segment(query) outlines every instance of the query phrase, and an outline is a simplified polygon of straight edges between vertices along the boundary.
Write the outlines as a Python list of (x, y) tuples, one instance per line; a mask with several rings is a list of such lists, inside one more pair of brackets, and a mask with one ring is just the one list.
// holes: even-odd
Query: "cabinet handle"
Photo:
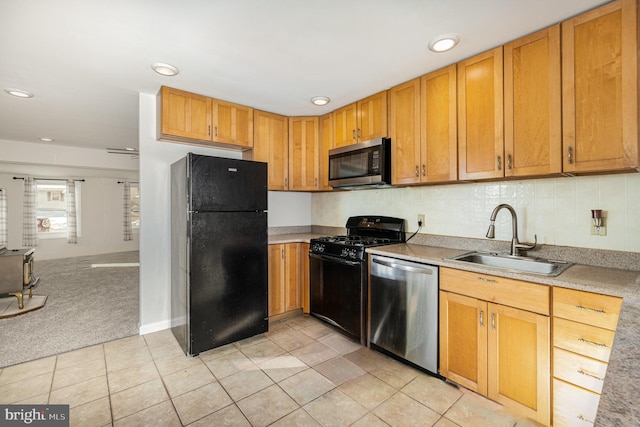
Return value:
[(417, 164), (415, 167), (415, 176), (418, 177), (419, 177), (419, 167)]
[(483, 310), (480, 310), (480, 314), (479, 318), (480, 326), (483, 327), (484, 325), (483, 314)]
[(495, 324), (495, 313), (492, 313), (491, 316), (491, 324), (492, 330), (495, 330), (496, 329)]
[(218, 135), (218, 127), (216, 126), (214, 127), (215, 137), (219, 136)]
[(284, 182), (284, 186), (288, 188), (288, 177), (286, 177)]
[(354, 128), (352, 131), (352, 138), (355, 142), (356, 138), (356, 131)]
[(587, 340), (583, 338), (579, 338), (578, 341), (589, 344), (594, 345), (599, 347), (603, 347), (607, 348), (608, 347), (606, 344), (600, 343), (593, 341)]
[(426, 176), (426, 168), (425, 164), (422, 164), (422, 175), (423, 177)]
[(285, 251), (283, 247), (281, 250), (281, 256), (283, 260), (285, 257)]
[(586, 418), (581, 414), (576, 417), (580, 420), (583, 421), (584, 421), (593, 425), (595, 425), (595, 421)]
[(497, 283), (497, 280), (493, 279), (489, 279), (479, 276), (477, 278), (478, 280), (493, 283)]
[(314, 186), (318, 187), (317, 186), (318, 184), (318, 179), (316, 176), (314, 179)]
[(499, 154), (497, 157), (497, 170), (501, 170), (502, 168), (502, 164), (501, 157)]
[(361, 130), (359, 127), (357, 130), (357, 137), (360, 138), (361, 138)]
[(588, 307), (586, 307), (581, 305), (577, 305), (576, 308), (584, 310), (592, 311), (601, 314), (606, 314), (606, 311), (600, 309), (596, 309)]
[(512, 170), (512, 158), (511, 154), (508, 154), (507, 159), (507, 165), (508, 169)]
[(594, 374), (587, 372), (582, 369), (579, 369), (577, 372), (582, 375), (588, 376), (598, 380), (600, 381), (604, 381), (604, 378), (601, 378)]
[(573, 162), (573, 147), (569, 146), (567, 149), (567, 159), (569, 164), (572, 164)]
[(208, 136), (211, 136), (211, 127), (212, 126), (208, 125)]

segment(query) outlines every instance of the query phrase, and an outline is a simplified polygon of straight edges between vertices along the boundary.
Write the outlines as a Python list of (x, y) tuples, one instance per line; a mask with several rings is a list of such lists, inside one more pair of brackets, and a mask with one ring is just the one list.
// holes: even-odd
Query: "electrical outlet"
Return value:
[(423, 214), (418, 214), (418, 224), (424, 226), (425, 224), (425, 215)]
[(602, 225), (604, 226), (596, 227), (593, 223), (593, 221), (591, 221), (591, 235), (606, 236), (606, 226)]

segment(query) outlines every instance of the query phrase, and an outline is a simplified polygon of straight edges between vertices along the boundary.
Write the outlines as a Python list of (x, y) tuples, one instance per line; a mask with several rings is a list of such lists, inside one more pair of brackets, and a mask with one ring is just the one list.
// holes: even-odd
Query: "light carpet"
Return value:
[(39, 261), (35, 252), (35, 273), (41, 280), (33, 294), (47, 295), (46, 305), (41, 309), (15, 317), (0, 320), (0, 368), (138, 334), (139, 328), (139, 266), (91, 268), (91, 264), (126, 263), (139, 263), (137, 251)]

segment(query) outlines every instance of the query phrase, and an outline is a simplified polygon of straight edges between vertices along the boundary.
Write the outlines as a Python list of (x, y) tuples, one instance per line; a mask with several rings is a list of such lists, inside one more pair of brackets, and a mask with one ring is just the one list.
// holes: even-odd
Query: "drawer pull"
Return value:
[(580, 420), (583, 421), (584, 421), (593, 425), (595, 425), (595, 421), (586, 418), (581, 414), (576, 417)]
[(493, 279), (489, 279), (482, 277), (478, 276), (477, 278), (478, 280), (492, 283), (497, 283), (497, 280)]
[(585, 338), (579, 338), (578, 341), (585, 343), (594, 345), (599, 347), (603, 347), (607, 348), (608, 346), (605, 344), (592, 341), (584, 339)]
[(575, 307), (582, 310), (587, 310), (602, 314), (606, 314), (606, 311), (600, 309), (596, 309), (588, 307), (582, 306), (583, 305), (579, 305)]
[(596, 375), (585, 371), (581, 369), (580, 368), (577, 372), (582, 375), (588, 376), (598, 380), (600, 381), (604, 381), (604, 378), (601, 378)]

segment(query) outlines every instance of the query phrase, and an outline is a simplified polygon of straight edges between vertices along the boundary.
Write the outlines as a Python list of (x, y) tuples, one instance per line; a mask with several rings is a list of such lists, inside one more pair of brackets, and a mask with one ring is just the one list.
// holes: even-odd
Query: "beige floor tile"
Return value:
[(315, 366), (314, 369), (327, 378), (336, 386), (338, 386), (352, 379), (365, 374), (365, 371), (342, 356), (337, 358), (331, 359)]
[(257, 427), (266, 426), (292, 412), (299, 407), (289, 396), (276, 385), (273, 385), (238, 402), (237, 405), (250, 422), (252, 426)]
[(292, 317), (283, 321), (286, 324), (294, 329), (298, 329), (298, 330), (306, 328), (310, 326), (321, 324), (320, 321), (308, 315), (298, 316)]
[(250, 337), (234, 343), (232, 345), (241, 350), (247, 347), (249, 347), (262, 342), (269, 341), (269, 338), (265, 335), (267, 334), (262, 334), (251, 337)]
[(177, 410), (182, 423), (186, 425), (203, 418), (233, 403), (231, 399), (226, 392), (218, 382), (214, 382), (184, 394), (172, 400)]
[(166, 401), (142, 410), (119, 420), (114, 423), (114, 427), (138, 427), (142, 426), (165, 427), (181, 427), (182, 425), (174, 408), (170, 401)]
[(259, 367), (264, 372), (275, 382), (279, 382), (301, 371), (308, 369), (308, 366), (299, 359), (286, 353), (285, 355), (277, 356), (260, 364)]
[(398, 361), (388, 358), (384, 358), (378, 366), (370, 371), (370, 373), (379, 378), (396, 389), (400, 389), (406, 385), (415, 378), (417, 377), (420, 372)]
[(39, 395), (49, 392), (52, 384), (53, 372), (49, 372), (38, 376), (25, 379), (21, 381), (13, 382), (6, 384), (0, 386), (0, 402), (3, 404), (10, 404), (20, 402)]
[(271, 358), (284, 354), (285, 350), (269, 339), (266, 339), (256, 344), (250, 346), (242, 347), (241, 351), (253, 362), (256, 364), (259, 364)]
[(288, 331), (292, 329), (292, 328), (283, 321), (278, 321), (269, 324), (269, 331), (263, 335), (269, 337), (273, 334), (285, 331)]
[(189, 425), (189, 427), (209, 427), (213, 426), (218, 427), (250, 427), (252, 426), (235, 404), (232, 404)]
[(129, 368), (125, 368), (117, 371), (108, 373), (109, 389), (110, 393), (114, 394), (134, 386), (154, 380), (160, 379), (160, 376), (153, 361), (149, 361), (141, 364), (135, 365)]
[(173, 398), (207, 384), (215, 381), (214, 376), (204, 364), (200, 363), (191, 367), (163, 376), (162, 377), (170, 396)]
[(165, 329), (163, 330), (143, 335), (142, 336), (146, 343), (150, 347), (157, 347), (172, 343), (177, 343), (177, 341), (172, 333), (171, 329)]
[(331, 390), (335, 387), (333, 383), (316, 371), (311, 368), (306, 370), (286, 379), (279, 383), (280, 387), (299, 404), (303, 405)]
[(414, 380), (401, 389), (402, 392), (440, 414), (444, 414), (463, 394), (459, 389), (454, 386), (450, 385), (439, 379), (428, 375), (420, 373)]
[(383, 366), (391, 358), (377, 351), (364, 347), (343, 356), (366, 371), (371, 372)]
[(20, 382), (30, 378), (41, 376), (43, 374), (54, 372), (56, 361), (56, 356), (55, 356), (45, 358), (3, 368), (2, 372), (0, 375), (0, 386), (16, 382)]
[(178, 343), (170, 329), (164, 330), (145, 335), (143, 336), (151, 353), (154, 360), (162, 358), (180, 356), (187, 356)]
[(304, 409), (301, 408), (293, 412), (280, 419), (271, 425), (271, 427), (320, 427), (320, 424), (311, 417)]
[(371, 374), (365, 373), (365, 374), (350, 380), (340, 386), (339, 390), (343, 392), (369, 410), (373, 409), (397, 392), (397, 390)]
[(328, 327), (323, 325), (318, 323), (319, 324), (313, 324), (309, 326), (299, 329), (300, 332), (314, 339), (318, 339), (334, 331)]
[(215, 348), (202, 353), (198, 357), (205, 363), (216, 358), (219, 358), (239, 351), (239, 348), (233, 343), (227, 345)]
[(288, 331), (284, 331), (280, 333), (270, 335), (270, 339), (286, 351), (291, 351), (309, 344), (313, 343), (315, 340), (297, 330), (291, 329)]
[(70, 426), (87, 427), (99, 427), (111, 423), (111, 410), (109, 397), (104, 397), (70, 409), (69, 416)]
[(488, 427), (511, 427), (516, 425), (521, 426), (527, 425), (532, 426), (536, 424), (531, 421), (523, 419), (503, 411), (502, 406), (498, 404), (473, 393), (464, 391), (463, 395), (445, 414), (446, 418), (461, 426)]
[(335, 389), (307, 404), (303, 407), (311, 416), (323, 426), (341, 426), (350, 425), (365, 415), (367, 412), (366, 408), (356, 402), (345, 394)]
[(167, 393), (161, 380), (156, 380), (141, 384), (111, 395), (112, 412), (114, 420), (118, 420), (142, 410), (150, 407), (162, 402), (169, 400)]
[(225, 377), (246, 369), (256, 369), (256, 365), (246, 356), (240, 351), (235, 348), (232, 352), (227, 352), (222, 357), (212, 358), (207, 357), (206, 359), (201, 356), (209, 370), (213, 373), (215, 377), (219, 380)]
[(52, 388), (54, 390), (78, 383), (93, 378), (106, 375), (105, 361), (102, 359), (97, 359), (87, 362), (70, 366), (66, 368), (57, 368), (54, 373)]
[(106, 374), (89, 380), (51, 391), (49, 404), (70, 404), (70, 409), (109, 395)]
[(58, 355), (56, 365), (56, 369), (62, 369), (95, 360), (104, 360), (105, 358), (103, 345), (94, 345), (96, 346), (86, 347), (81, 349)]
[(351, 426), (354, 427), (385, 427), (390, 425), (383, 421), (373, 413), (369, 413), (360, 419)]
[(24, 400), (25, 401), (15, 402), (17, 404), (48, 404), (49, 402), (49, 396), (50, 394), (51, 393), (48, 392), (35, 396), (30, 397)]
[(362, 348), (360, 344), (355, 342), (344, 336), (337, 333), (332, 332), (319, 338), (318, 341), (326, 345), (326, 346), (343, 355), (353, 352)]
[(154, 359), (154, 361), (159, 373), (163, 376), (182, 370), (197, 366), (204, 365), (203, 361), (198, 357), (193, 357), (182, 354), (175, 355), (158, 359)]
[(460, 427), (459, 425), (448, 419), (443, 416), (434, 424), (434, 427)]
[(105, 355), (107, 370), (108, 372), (112, 372), (146, 362), (151, 361), (152, 357), (150, 352), (145, 343), (143, 346), (135, 347), (130, 349), (126, 348), (116, 350), (112, 349), (108, 351), (105, 344)]
[(431, 426), (441, 418), (439, 414), (407, 396), (403, 393), (399, 392), (383, 403), (373, 411), (379, 418), (391, 425), (413, 426), (420, 427)]
[(219, 380), (220, 383), (231, 397), (234, 401), (238, 401), (248, 396), (268, 387), (274, 383), (265, 373), (258, 369), (250, 369), (248, 370), (244, 370), (223, 378)]
[(138, 348), (147, 346), (144, 337), (140, 335), (136, 335), (128, 337), (108, 342), (103, 344), (105, 353), (106, 357), (107, 356), (120, 353), (129, 351)]
[(291, 353), (309, 366), (314, 366), (325, 361), (339, 356), (339, 353), (319, 342), (315, 342), (313, 343), (293, 351)]

